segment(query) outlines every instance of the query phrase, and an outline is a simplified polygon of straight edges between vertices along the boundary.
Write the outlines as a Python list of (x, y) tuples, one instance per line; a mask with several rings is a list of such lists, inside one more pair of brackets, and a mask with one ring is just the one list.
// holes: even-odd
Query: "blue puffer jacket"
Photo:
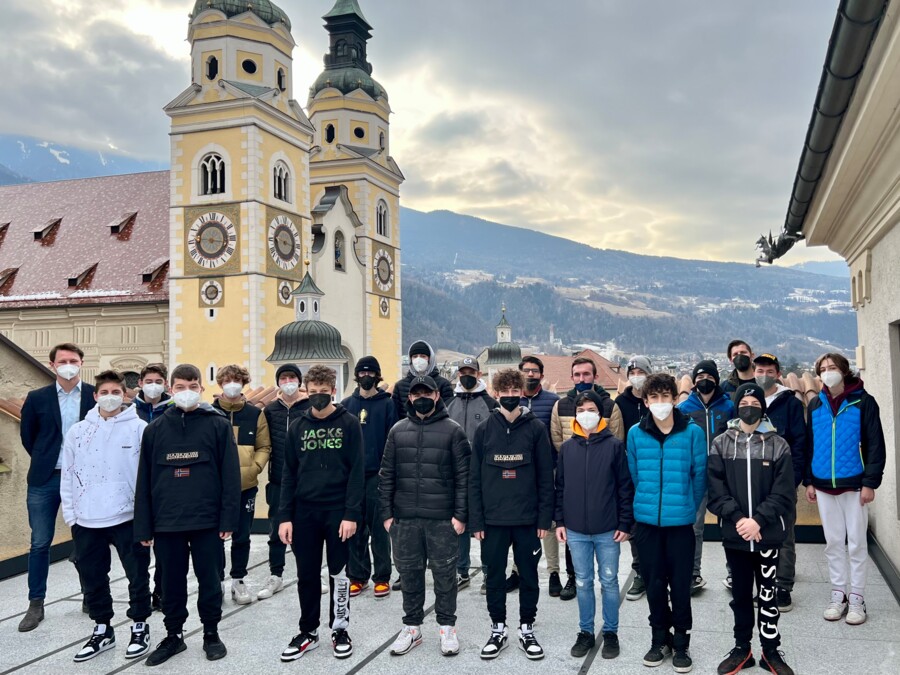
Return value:
[(521, 399), (521, 405), (529, 409), (546, 427), (549, 435), (550, 422), (553, 408), (560, 397), (556, 394), (545, 389), (541, 388), (537, 394), (530, 397), (524, 395)]
[(708, 405), (704, 404), (697, 390), (692, 391), (687, 399), (677, 406), (680, 411), (689, 417), (705, 431), (707, 454), (710, 452), (713, 440), (726, 430), (728, 422), (735, 416), (735, 407), (730, 397), (717, 387), (712, 394)]
[(647, 415), (629, 431), (627, 439), (628, 466), (635, 486), (634, 517), (637, 522), (662, 527), (693, 524), (707, 487), (707, 448), (703, 430), (676, 408), (672, 413), (675, 417), (673, 430), (666, 436), (660, 432), (651, 415)]

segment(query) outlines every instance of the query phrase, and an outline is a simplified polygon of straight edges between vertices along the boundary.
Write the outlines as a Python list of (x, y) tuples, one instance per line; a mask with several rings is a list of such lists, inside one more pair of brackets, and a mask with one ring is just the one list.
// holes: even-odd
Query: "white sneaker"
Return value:
[(491, 625), (491, 634), (489, 639), (479, 654), (481, 658), (487, 660), (496, 658), (502, 650), (506, 649), (508, 642), (508, 635), (506, 626), (502, 623)]
[(544, 658), (544, 651), (536, 639), (533, 628), (533, 624), (521, 624), (519, 631), (519, 647), (524, 651), (527, 658), (531, 660), (539, 660)]
[(832, 590), (831, 599), (825, 610), (823, 615), (825, 620), (832, 621), (840, 620), (848, 608), (848, 603), (847, 598), (843, 591), (836, 590)]
[(105, 624), (97, 624), (90, 638), (74, 657), (74, 662), (82, 662), (93, 658), (102, 652), (111, 649), (115, 647), (115, 636), (112, 627)]
[(231, 587), (231, 595), (234, 602), (240, 605), (250, 604), (252, 601), (247, 585), (241, 580), (233, 579)]
[(324, 595), (328, 594), (330, 591), (330, 587), (328, 579), (325, 573), (322, 573), (321, 578), (320, 576), (321, 582), (321, 594)]
[(458, 655), (460, 647), (455, 626), (440, 626), (440, 639), (441, 653), (445, 656)]
[(850, 625), (859, 625), (865, 622), (867, 618), (866, 606), (862, 595), (851, 593), (849, 597), (849, 607), (845, 622)]
[(142, 656), (150, 650), (150, 634), (149, 625), (145, 622), (135, 622), (131, 629), (131, 638), (126, 650), (125, 659), (133, 659)]
[(405, 625), (391, 646), (390, 651), (391, 655), (402, 655), (407, 653), (422, 643), (423, 637), (419, 626), (407, 626)]
[(268, 579), (265, 587), (260, 590), (257, 595), (257, 599), (261, 600), (271, 598), (274, 594), (279, 592), (283, 587), (283, 581), (281, 576), (271, 575)]

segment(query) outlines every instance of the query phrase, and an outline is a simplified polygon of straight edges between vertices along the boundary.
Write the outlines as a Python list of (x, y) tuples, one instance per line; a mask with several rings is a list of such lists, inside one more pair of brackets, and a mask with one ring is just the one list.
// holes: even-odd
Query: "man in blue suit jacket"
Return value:
[(95, 405), (93, 386), (82, 382), (79, 375), (84, 354), (78, 346), (68, 343), (55, 346), (50, 352), (50, 364), (57, 376), (54, 384), (32, 391), (27, 395), (23, 408), (20, 428), (22, 444), (31, 458), (27, 479), (27, 509), (31, 533), (28, 567), (29, 607), (18, 628), (20, 632), (34, 630), (44, 617), (43, 607), (49, 570), (49, 553), (60, 503), (61, 451), (65, 434), (76, 423)]

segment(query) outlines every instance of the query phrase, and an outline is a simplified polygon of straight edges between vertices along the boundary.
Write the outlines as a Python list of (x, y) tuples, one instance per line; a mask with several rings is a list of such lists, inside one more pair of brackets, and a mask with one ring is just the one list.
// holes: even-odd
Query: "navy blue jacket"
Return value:
[(707, 454), (711, 451), (712, 441), (726, 430), (728, 422), (735, 417), (735, 407), (730, 397), (717, 388), (710, 398), (709, 403), (705, 404), (696, 389), (691, 392), (688, 398), (677, 406), (679, 410), (690, 418), (705, 431)]
[(542, 387), (538, 393), (532, 397), (524, 396), (521, 399), (521, 405), (529, 409), (546, 427), (549, 433), (551, 417), (554, 406), (560, 397), (556, 394), (547, 390)]
[[(20, 428), (20, 437), (23, 446), (30, 456), (31, 460), (27, 476), (27, 485), (44, 486), (51, 478), (58, 462), (63, 441), (61, 416), (55, 380), (49, 385), (29, 392), (23, 405)], [(93, 386), (82, 381), (79, 421), (83, 420), (88, 411), (95, 406)]]
[(360, 395), (358, 386), (352, 394), (341, 402), (342, 406), (359, 419), (362, 430), (365, 452), (365, 461), (364, 470), (367, 477), (377, 474), (380, 468), (388, 433), (397, 421), (395, 406), (390, 394), (382, 390), (370, 398), (365, 398)]
[(767, 406), (766, 416), (778, 434), (788, 443), (791, 453), (795, 488), (800, 485), (805, 474), (807, 429), (803, 405), (792, 391), (786, 388), (776, 394), (775, 398)]
[(148, 424), (156, 418), (163, 414), (171, 403), (171, 396), (163, 391), (159, 401), (155, 404), (151, 404), (143, 400), (142, 393), (138, 394), (133, 400), (133, 405), (135, 406), (137, 415)]

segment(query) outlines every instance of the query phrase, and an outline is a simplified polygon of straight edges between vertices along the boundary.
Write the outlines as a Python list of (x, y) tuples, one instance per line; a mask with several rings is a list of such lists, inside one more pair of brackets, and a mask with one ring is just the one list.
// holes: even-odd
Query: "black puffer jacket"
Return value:
[(379, 490), (382, 520), (393, 518), (419, 518), (439, 520), (448, 520), (452, 517), (465, 523), (468, 517), (467, 493), (470, 455), (470, 445), (462, 428), (450, 418), (442, 401), (438, 399), (436, 412), (422, 420), (412, 411), (391, 429), (386, 444), (380, 472)]
[(269, 465), (269, 482), (280, 485), (282, 480), (287, 434), (289, 427), (293, 422), (301, 417), (303, 413), (311, 407), (309, 400), (305, 399), (295, 402), (289, 409), (280, 396), (266, 406), (264, 412), (268, 425), (272, 447)]

